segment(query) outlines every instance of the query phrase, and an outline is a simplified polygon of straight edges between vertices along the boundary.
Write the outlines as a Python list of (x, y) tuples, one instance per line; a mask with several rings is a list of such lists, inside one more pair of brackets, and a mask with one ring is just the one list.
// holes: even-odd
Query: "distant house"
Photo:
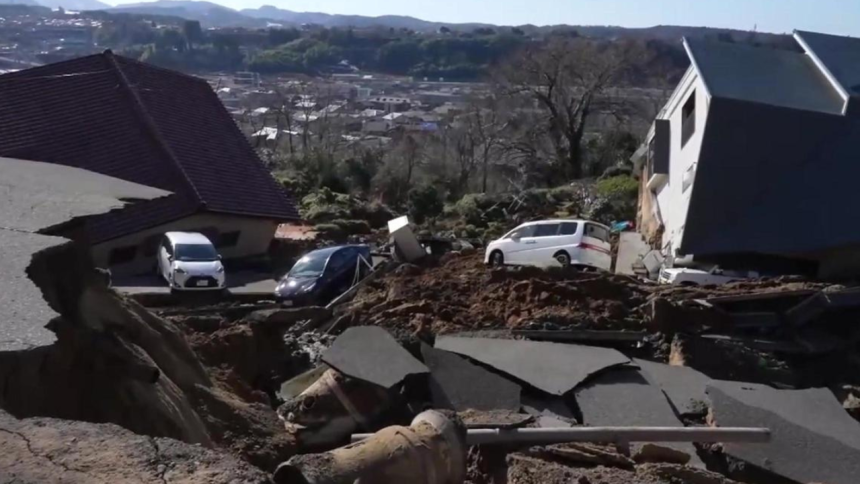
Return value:
[(408, 98), (389, 96), (375, 96), (377, 97), (372, 97), (363, 102), (364, 104), (369, 106), (374, 109), (382, 110), (388, 113), (395, 113), (407, 111), (411, 108), (411, 102)]
[(793, 51), (726, 43), (687, 40), (683, 41), (692, 65), (654, 123), (638, 161), (642, 166), (639, 226), (651, 240), (655, 240), (671, 263), (706, 262), (725, 268), (780, 270), (798, 264), (825, 277), (860, 271), (860, 196), (857, 187), (860, 169), (860, 39), (796, 31), (797, 50)]
[(0, 76), (0, 156), (60, 164), (79, 168), (171, 192), (171, 196), (139, 204), (87, 220), (86, 229), (96, 263), (123, 275), (151, 270), (159, 236), (168, 230), (194, 230), (208, 235), (226, 258), (243, 258), (265, 253), (279, 223), (300, 218), (288, 193), (272, 178), (209, 85), (204, 80), (117, 56), (108, 52)]

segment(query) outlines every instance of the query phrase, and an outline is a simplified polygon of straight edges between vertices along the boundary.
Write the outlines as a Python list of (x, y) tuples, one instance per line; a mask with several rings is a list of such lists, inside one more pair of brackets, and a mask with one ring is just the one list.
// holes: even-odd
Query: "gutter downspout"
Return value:
[(841, 85), (833, 74), (815, 53), (813, 49), (809, 45), (803, 38), (799, 31), (795, 30), (793, 33), (793, 37), (804, 50), (806, 55), (808, 55), (815, 65), (841, 97), (844, 102), (842, 112), (843, 116), (847, 114), (851, 97), (845, 88)]

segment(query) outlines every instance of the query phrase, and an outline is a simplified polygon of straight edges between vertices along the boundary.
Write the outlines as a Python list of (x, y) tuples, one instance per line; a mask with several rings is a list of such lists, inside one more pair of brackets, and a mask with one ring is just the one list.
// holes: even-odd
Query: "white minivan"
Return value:
[(211, 242), (205, 235), (194, 232), (167, 232), (160, 242), (157, 254), (157, 273), (165, 279), (172, 290), (219, 290), (224, 288), (226, 284), (225, 270), (220, 256)]
[(602, 224), (585, 220), (571, 220), (563, 219), (531, 222), (519, 226), (501, 238), (490, 243), (485, 251), (485, 263), (498, 266), (510, 265), (557, 266), (567, 267), (571, 266), (593, 268), (610, 271), (612, 262), (610, 236), (610, 229)]

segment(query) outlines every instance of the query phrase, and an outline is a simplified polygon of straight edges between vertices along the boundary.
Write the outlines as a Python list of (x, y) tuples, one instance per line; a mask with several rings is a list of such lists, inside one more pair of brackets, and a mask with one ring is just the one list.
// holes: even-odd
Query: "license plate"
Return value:
[(208, 285), (208, 281), (204, 281), (206, 280), (202, 281), (198, 281), (196, 282), (196, 286), (201, 287), (207, 287)]
[(293, 306), (293, 301), (291, 300), (286, 300), (282, 301), (283, 306)]

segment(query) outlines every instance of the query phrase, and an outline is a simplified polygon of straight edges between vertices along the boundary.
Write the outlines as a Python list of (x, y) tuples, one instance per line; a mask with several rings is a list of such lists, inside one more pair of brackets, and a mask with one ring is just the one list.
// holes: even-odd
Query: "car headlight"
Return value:
[(217, 270), (218, 273), (222, 273), (224, 272), (224, 268), (223, 266), (219, 266)]
[(316, 286), (316, 282), (315, 282), (311, 284), (302, 289), (302, 292), (305, 293), (312, 291)]
[(179, 267), (177, 267), (176, 269), (175, 267), (175, 272), (181, 274), (186, 274), (187, 272), (183, 268)]

